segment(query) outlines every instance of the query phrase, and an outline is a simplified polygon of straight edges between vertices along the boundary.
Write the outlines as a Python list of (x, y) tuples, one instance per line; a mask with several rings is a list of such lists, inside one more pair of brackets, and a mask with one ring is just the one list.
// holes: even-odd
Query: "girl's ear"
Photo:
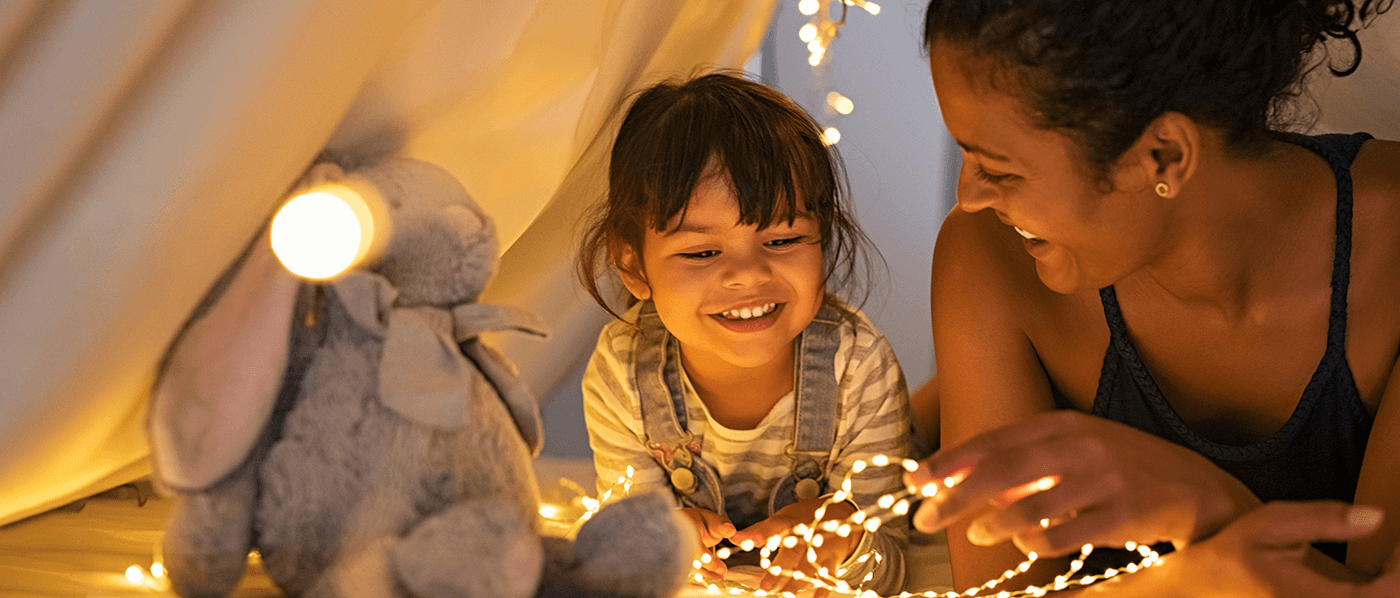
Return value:
[(646, 279), (641, 265), (634, 252), (630, 248), (623, 250), (622, 255), (618, 257), (616, 264), (621, 280), (630, 293), (639, 301), (645, 301), (651, 298), (651, 289)]

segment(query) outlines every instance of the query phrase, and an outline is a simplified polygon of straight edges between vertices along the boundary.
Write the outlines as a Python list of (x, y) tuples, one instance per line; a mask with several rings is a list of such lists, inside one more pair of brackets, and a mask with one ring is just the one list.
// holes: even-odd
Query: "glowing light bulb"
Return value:
[(798, 8), (801, 14), (809, 16), (815, 14), (820, 6), (819, 0), (801, 0), (798, 5)]
[(841, 138), (840, 131), (833, 127), (828, 127), (823, 131), (822, 136), (823, 144), (828, 146), (838, 144)]
[(291, 199), (279, 211), (272, 221), (271, 240), (273, 251), (288, 270), (303, 278), (322, 280), (334, 277), (357, 263), (370, 253), (376, 233), (376, 221), (387, 221), (382, 217), (376, 219), (377, 197), (367, 200), (360, 190), (340, 184), (329, 184), (316, 187)]
[(159, 579), (164, 577), (165, 573), (162, 563), (159, 562), (155, 562), (151, 565), (150, 569), (152, 576)]
[(125, 570), (125, 577), (130, 584), (134, 585), (140, 585), (145, 576), (140, 567), (136, 565), (132, 565)]
[(811, 42), (815, 40), (817, 36), (818, 30), (814, 24), (809, 23), (802, 26), (799, 30), (799, 39), (804, 42)]

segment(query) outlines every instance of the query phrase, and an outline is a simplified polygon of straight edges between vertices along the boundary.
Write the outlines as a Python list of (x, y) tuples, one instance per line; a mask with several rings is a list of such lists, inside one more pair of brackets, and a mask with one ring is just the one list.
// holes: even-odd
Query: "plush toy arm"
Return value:
[(295, 300), (300, 282), (276, 260), (264, 231), (205, 314), (193, 321), (174, 345), (153, 391), (148, 433), (159, 482), (178, 490), (195, 490), (208, 487), (233, 471), (248, 455), (273, 411), (286, 367)]
[(556, 542), (546, 542), (546, 576), (536, 598), (563, 598), (583, 595), (598, 598), (666, 598), (675, 596), (685, 582), (685, 576), (691, 569), (697, 540), (693, 526), (683, 520), (667, 495), (658, 491), (633, 495), (607, 505), (582, 526), (572, 547)]
[(181, 596), (227, 596), (232, 592), (245, 573), (248, 555), (252, 546), (253, 512), (257, 494), (257, 471), (251, 461), (247, 462), (204, 492), (179, 496), (167, 522), (161, 553), (173, 589)]

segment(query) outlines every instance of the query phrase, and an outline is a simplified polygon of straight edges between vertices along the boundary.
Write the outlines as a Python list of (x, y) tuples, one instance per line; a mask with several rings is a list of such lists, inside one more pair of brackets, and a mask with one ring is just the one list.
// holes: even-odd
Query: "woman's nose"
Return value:
[(991, 185), (978, 179), (965, 161), (959, 177), (956, 194), (956, 202), (958, 207), (964, 211), (970, 213), (993, 207), (994, 203), (1000, 198), (1000, 193)]

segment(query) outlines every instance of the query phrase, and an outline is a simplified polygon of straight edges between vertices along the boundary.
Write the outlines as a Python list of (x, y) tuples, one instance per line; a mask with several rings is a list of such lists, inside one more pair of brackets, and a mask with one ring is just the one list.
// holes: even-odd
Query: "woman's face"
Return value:
[(1034, 258), (1039, 277), (1046, 286), (1059, 293), (1100, 288), (1116, 282), (1146, 264), (1162, 230), (1154, 202), (1147, 199), (1121, 168), (1108, 173), (1116, 191), (1105, 193), (1072, 140), (1061, 132), (1033, 127), (1021, 100), (993, 87), (987, 74), (994, 65), (946, 42), (935, 42), (930, 49), (931, 74), (944, 122), (964, 154), (957, 189), (957, 206), (968, 213), (991, 209), (1011, 234), (1019, 234), (1028, 253)]

